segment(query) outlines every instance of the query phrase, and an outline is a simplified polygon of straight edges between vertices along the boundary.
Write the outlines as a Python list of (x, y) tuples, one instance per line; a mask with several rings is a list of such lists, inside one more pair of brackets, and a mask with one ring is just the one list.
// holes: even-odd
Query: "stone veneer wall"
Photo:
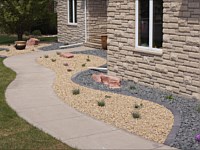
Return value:
[(68, 0), (58, 0), (57, 6), (58, 24), (58, 41), (61, 42), (70, 44), (81, 43), (85, 42), (85, 1), (83, 0), (77, 0), (77, 25), (69, 25), (68, 22)]
[[(77, 0), (78, 5), (77, 6), (77, 22), (78, 20), (77, 26), (72, 25), (68, 25), (68, 12), (67, 8), (68, 8), (67, 4), (68, 4), (67, 0), (59, 0), (58, 3), (57, 7), (58, 19), (58, 38), (59, 42), (70, 43), (68, 44), (80, 43), (85, 42), (85, 0)], [(101, 38), (101, 34), (106, 34), (107, 30), (107, 0), (87, 0), (87, 39), (89, 42), (96, 43), (100, 43)]]
[(101, 35), (107, 33), (107, 0), (88, 0), (87, 3), (87, 13), (88, 11), (87, 18), (87, 22), (88, 38), (88, 42), (97, 43), (99, 43), (101, 40)]
[(138, 83), (166, 90), (172, 91), (183, 95), (192, 96), (200, 99), (200, 0), (163, 0), (164, 11), (163, 20), (163, 55), (157, 55), (139, 52), (135, 51), (135, 0), (110, 0), (108, 6), (108, 22), (107, 26), (108, 38), (108, 64), (109, 74), (117, 76), (127, 80), (132, 80)]

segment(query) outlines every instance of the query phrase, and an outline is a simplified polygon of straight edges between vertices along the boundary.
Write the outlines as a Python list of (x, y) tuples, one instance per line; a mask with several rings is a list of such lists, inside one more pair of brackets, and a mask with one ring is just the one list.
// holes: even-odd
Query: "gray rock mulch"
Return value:
[[(146, 86), (135, 83), (131, 81), (122, 81), (122, 85), (120, 89), (111, 89), (103, 84), (97, 83), (91, 78), (91, 75), (95, 73), (100, 73), (100, 71), (88, 70), (77, 74), (72, 77), (72, 81), (83, 86), (99, 90), (112, 92), (122, 94), (139, 98), (147, 100), (163, 105), (167, 108), (171, 110), (174, 115), (175, 119), (174, 125), (172, 130), (164, 144), (180, 149), (187, 150), (200, 150), (200, 143), (195, 141), (195, 135), (200, 134), (200, 114), (197, 110), (197, 108), (200, 104), (200, 101), (193, 99), (188, 98), (175, 94)], [(76, 52), (74, 53), (79, 54), (95, 55), (106, 59), (106, 51), (100, 50), (92, 50), (94, 51), (88, 50), (90, 51)], [(106, 65), (103, 66), (106, 67)]]
[(39, 48), (39, 50), (46, 51), (56, 50), (59, 49), (60, 46), (64, 46), (64, 44), (62, 43), (52, 43), (51, 45)]
[(0, 48), (0, 51), (6, 50), (10, 50), (7, 48)]

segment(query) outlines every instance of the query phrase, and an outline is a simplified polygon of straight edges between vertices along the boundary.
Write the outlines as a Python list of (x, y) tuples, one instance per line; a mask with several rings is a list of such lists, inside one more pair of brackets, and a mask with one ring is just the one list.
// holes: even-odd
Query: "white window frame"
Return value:
[(68, 23), (70, 25), (77, 25), (77, 22), (75, 22), (75, 17), (78, 17), (74, 15), (76, 14), (77, 16), (77, 13), (75, 13), (75, 9), (77, 11), (75, 8), (75, 3), (74, 5), (75, 1), (76, 0), (72, 0), (72, 5), (73, 9), (72, 7), (73, 13), (73, 22), (70, 22), (70, 9), (69, 8), (70, 8), (69, 4), (70, 2), (69, 1), (71, 0), (68, 0)]
[(135, 22), (135, 33), (136, 31), (135, 38), (135, 45), (136, 49), (145, 50), (149, 51), (160, 52), (162, 53), (162, 49), (160, 48), (153, 48), (153, 18), (154, 20), (153, 15), (153, 0), (149, 0), (150, 5), (148, 6), (150, 7), (149, 10), (149, 46), (147, 47), (143, 46), (139, 46), (139, 39), (138, 41), (139, 33), (139, 28), (138, 30), (139, 26), (139, 1), (141, 0), (135, 0), (135, 19), (136, 17)]

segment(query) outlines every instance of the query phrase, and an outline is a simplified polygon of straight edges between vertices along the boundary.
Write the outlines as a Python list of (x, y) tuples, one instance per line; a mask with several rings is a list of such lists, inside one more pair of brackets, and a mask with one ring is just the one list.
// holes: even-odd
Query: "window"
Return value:
[(68, 0), (68, 23), (71, 24), (76, 24), (77, 22), (77, 0)]
[(162, 33), (163, 27), (163, 1), (161, 0), (136, 0), (136, 47), (146, 48), (154, 50), (159, 50), (157, 49), (162, 48), (163, 38), (163, 31)]

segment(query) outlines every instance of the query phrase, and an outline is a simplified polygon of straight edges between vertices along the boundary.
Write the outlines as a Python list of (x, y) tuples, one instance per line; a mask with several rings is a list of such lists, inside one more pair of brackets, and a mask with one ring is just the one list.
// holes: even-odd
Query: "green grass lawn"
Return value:
[(3, 44), (13, 44), (15, 40), (16, 42), (17, 38), (16, 36), (3, 35), (0, 35), (0, 45)]
[[(11, 35), (0, 35), (0, 45), (5, 44), (14, 44), (15, 41), (17, 41), (17, 36)], [(38, 39), (42, 42), (57, 42), (57, 37), (38, 37)], [(29, 37), (24, 37), (24, 40), (27, 40), (28, 38)]]
[(16, 76), (16, 73), (10, 69), (5, 67), (3, 64), (3, 58), (0, 58), (0, 149), (36, 149), (34, 150), (42, 149), (65, 149), (72, 150), (74, 149), (66, 145), (45, 133), (34, 127), (19, 117), (18, 116), (8, 105), (5, 100), (5, 91), (10, 82), (14, 80)]

